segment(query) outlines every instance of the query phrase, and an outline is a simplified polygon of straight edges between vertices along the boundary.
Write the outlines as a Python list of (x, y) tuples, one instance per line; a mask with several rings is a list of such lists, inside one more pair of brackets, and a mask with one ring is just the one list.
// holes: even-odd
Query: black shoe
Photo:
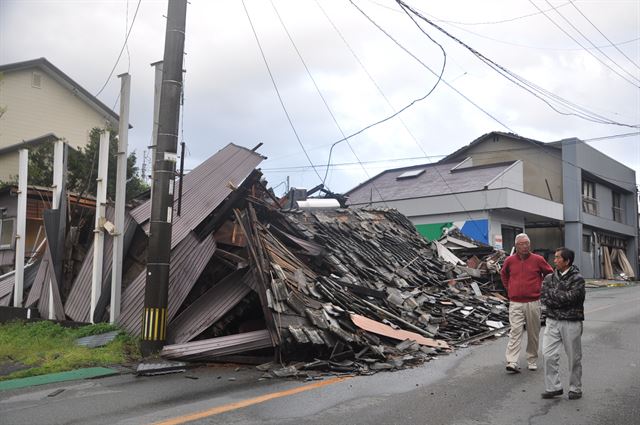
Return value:
[(570, 400), (574, 400), (582, 398), (582, 392), (569, 391), (568, 395), (568, 399)]
[(552, 391), (546, 391), (541, 394), (541, 397), (544, 399), (550, 399), (563, 394), (563, 389), (558, 389), (560, 390)]

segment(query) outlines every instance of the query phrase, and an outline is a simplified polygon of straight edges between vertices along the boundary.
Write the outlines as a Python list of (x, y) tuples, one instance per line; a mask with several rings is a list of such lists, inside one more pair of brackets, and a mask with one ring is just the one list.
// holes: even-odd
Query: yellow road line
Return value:
[(616, 307), (622, 304), (628, 304), (626, 303), (636, 302), (640, 301), (640, 298), (636, 298), (629, 300), (616, 304), (611, 304), (597, 308), (586, 311), (584, 312), (587, 313), (591, 313), (607, 309), (607, 308)]
[(176, 425), (180, 424), (235, 410), (274, 399), (288, 396), (341, 382), (351, 377), (335, 377), (323, 381), (319, 381), (311, 384), (287, 390), (271, 393), (237, 402), (226, 404), (206, 410), (157, 422), (153, 425)]

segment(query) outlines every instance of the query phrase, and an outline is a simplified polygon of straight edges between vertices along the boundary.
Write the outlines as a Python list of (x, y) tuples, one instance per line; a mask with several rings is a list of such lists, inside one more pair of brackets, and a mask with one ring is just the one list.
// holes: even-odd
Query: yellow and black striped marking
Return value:
[(166, 308), (144, 308), (144, 322), (142, 339), (151, 341), (166, 340)]

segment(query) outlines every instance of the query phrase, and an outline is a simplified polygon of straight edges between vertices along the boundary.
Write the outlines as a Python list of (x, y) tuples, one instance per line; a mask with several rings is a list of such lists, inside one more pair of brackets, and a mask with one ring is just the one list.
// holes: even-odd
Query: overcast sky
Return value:
[[(461, 44), (415, 16), (425, 34), (393, 0), (293, 0), (247, 0), (243, 1), (191, 0), (187, 10), (184, 103), (181, 138), (187, 145), (186, 167), (191, 169), (230, 142), (251, 148), (262, 142), (259, 152), (269, 158), (261, 164), (270, 185), (281, 195), (288, 175), (291, 186), (309, 188), (322, 182), (332, 143), (385, 118), (432, 92), (396, 117), (335, 146), (326, 182), (331, 191), (344, 192), (385, 169), (435, 161), (490, 131), (504, 131), (546, 142), (572, 137), (587, 139), (639, 132), (640, 108), (640, 4), (637, 0), (569, 1), (524, 0), (484, 1), (441, 0), (404, 0), (429, 20), (494, 63), (580, 109), (581, 113), (608, 123), (594, 122), (566, 114), (572, 110), (559, 106), (560, 114), (541, 100), (498, 74)], [(150, 64), (163, 58), (167, 1), (128, 0), (54, 1), (0, 0), (0, 64), (45, 57), (94, 95), (108, 82), (98, 98), (118, 112), (119, 74), (129, 71), (132, 79), (130, 147), (141, 157), (151, 141), (154, 72)], [(640, 137), (636, 135), (587, 142), (636, 171), (640, 183)], [(253, 31), (252, 24), (294, 131), (280, 102)], [(133, 23), (129, 40), (112, 76), (108, 77), (123, 46), (127, 29)], [(439, 77), (446, 53), (446, 63), (441, 81)]]

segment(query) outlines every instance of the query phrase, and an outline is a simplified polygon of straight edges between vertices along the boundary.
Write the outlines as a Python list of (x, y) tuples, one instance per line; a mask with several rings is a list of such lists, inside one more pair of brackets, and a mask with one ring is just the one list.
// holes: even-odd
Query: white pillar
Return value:
[(22, 302), (24, 287), (24, 265), (26, 234), (26, 215), (27, 193), (28, 169), (28, 149), (19, 149), (19, 170), (18, 193), (16, 241), (15, 274), (14, 299), (13, 307), (22, 307)]
[[(54, 144), (53, 178), (52, 193), (52, 209), (60, 209), (60, 203), (65, 201), (61, 199), (62, 191), (64, 167), (64, 140), (57, 140)], [(49, 309), (49, 315), (48, 319), (52, 320), (55, 319), (55, 311), (53, 298), (53, 284), (51, 280), (49, 280), (49, 297), (48, 301)]]
[(115, 216), (115, 233), (113, 236), (113, 245), (111, 294), (110, 315), (110, 323), (115, 323), (120, 314), (121, 291), (124, 233), (125, 233), (124, 222), (126, 191), (129, 114), (130, 90), (130, 75), (126, 73), (119, 76), (121, 80), (120, 113), (118, 145), (117, 160), (116, 193)]
[(105, 217), (105, 210), (107, 186), (109, 141), (110, 132), (106, 130), (101, 133), (100, 139), (96, 200), (95, 225), (94, 234), (93, 257), (92, 283), (91, 294), (90, 321), (94, 324), (94, 312), (101, 293), (103, 266), (104, 233), (103, 228)]

